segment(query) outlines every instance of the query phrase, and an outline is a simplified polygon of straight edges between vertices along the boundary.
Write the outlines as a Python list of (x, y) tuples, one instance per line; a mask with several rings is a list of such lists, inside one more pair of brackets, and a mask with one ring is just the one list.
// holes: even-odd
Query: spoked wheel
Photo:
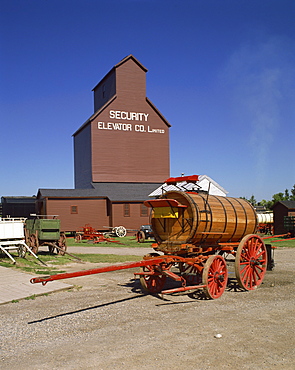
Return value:
[(190, 265), (186, 263), (180, 262), (178, 265), (181, 276), (186, 280), (187, 285), (196, 285), (201, 283), (202, 279), (201, 274), (200, 274), (198, 269), (193, 265)]
[(18, 244), (18, 256), (22, 258), (24, 258), (26, 254), (27, 250), (24, 245), (20, 244), (19, 246)]
[(64, 233), (61, 233), (58, 243), (58, 245), (60, 249), (58, 250), (58, 254), (63, 255), (64, 255), (67, 248), (66, 237)]
[[(159, 265), (156, 265), (152, 266), (144, 266), (140, 268), (140, 272), (147, 273), (143, 275), (140, 275), (140, 282), (143, 290), (147, 293), (152, 294), (156, 294), (162, 291), (166, 281), (166, 275), (165, 275), (158, 271), (158, 270), (160, 266)], [(156, 253), (152, 253), (146, 256), (155, 257), (160, 255)]]
[(266, 271), (267, 265), (267, 251), (264, 243), (262, 239), (257, 235), (251, 234), (253, 235), (246, 235), (241, 241), (239, 245), (236, 253), (235, 266), (235, 271), (237, 280), (239, 285), (246, 290), (253, 290), (257, 288), (262, 282)]
[(208, 298), (215, 299), (219, 298), (225, 290), (227, 285), (228, 275), (226, 263), (225, 259), (219, 255), (211, 255), (207, 260), (204, 267), (202, 276), (203, 278), (203, 282), (206, 286), (204, 289), (205, 293)]
[(75, 238), (75, 242), (79, 242), (78, 243), (82, 241), (82, 235), (80, 234), (76, 234)]
[(117, 227), (115, 229), (115, 234), (119, 237), (125, 237), (127, 233), (127, 229), (126, 231), (125, 227), (121, 226)]
[(142, 231), (138, 231), (136, 236), (137, 240), (139, 243), (143, 243), (145, 240), (145, 233)]
[(53, 243), (49, 243), (48, 245), (48, 249), (50, 254), (54, 254), (55, 246)]
[(37, 236), (35, 234), (31, 234), (29, 237), (29, 246), (33, 253), (37, 254), (38, 253), (39, 243)]

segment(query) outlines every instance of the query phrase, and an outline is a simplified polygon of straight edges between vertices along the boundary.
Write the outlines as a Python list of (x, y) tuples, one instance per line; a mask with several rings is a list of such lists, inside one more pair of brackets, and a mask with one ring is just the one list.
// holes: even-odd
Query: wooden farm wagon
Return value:
[[(242, 290), (252, 290), (257, 288), (262, 282), (267, 269), (267, 250), (263, 240), (259, 235), (255, 234), (257, 226), (257, 215), (250, 203), (243, 199), (210, 195), (199, 190), (197, 184), (198, 176), (174, 178), (166, 180), (167, 184), (176, 185), (178, 181), (185, 181), (196, 184), (195, 189), (186, 192), (182, 191), (170, 191), (165, 193), (158, 199), (144, 201), (145, 205), (151, 208), (151, 224), (156, 242), (153, 246), (155, 252), (143, 257), (142, 261), (105, 267), (84, 271), (31, 279), (32, 283), (40, 282), (45, 284), (49, 281), (129, 268), (140, 267), (140, 271), (134, 274), (140, 278), (141, 285), (144, 291), (154, 294), (165, 294), (195, 290), (200, 290), (209, 298), (214, 299), (219, 298), (227, 288), (228, 278), (227, 257), (231, 256), (234, 261), (234, 268), (237, 282)], [(167, 279), (175, 282), (173, 288), (165, 283)]]
[(55, 217), (57, 216), (50, 216), (36, 215), (35, 219), (27, 219), (25, 225), (26, 242), (32, 251), (37, 254), (40, 246), (47, 246), (50, 253), (53, 253), (56, 248), (58, 254), (64, 255), (67, 248), (66, 239), (65, 233), (60, 231), (60, 220)]

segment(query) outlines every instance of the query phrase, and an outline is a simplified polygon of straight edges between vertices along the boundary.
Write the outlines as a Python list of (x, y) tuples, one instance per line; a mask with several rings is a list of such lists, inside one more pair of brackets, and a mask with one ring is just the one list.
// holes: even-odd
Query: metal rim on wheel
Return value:
[(236, 277), (239, 285), (246, 290), (253, 290), (257, 288), (262, 282), (266, 271), (267, 265), (267, 251), (264, 242), (258, 235), (252, 234), (244, 237), (241, 241), (239, 245), (236, 253), (235, 266)]
[(206, 286), (204, 289), (205, 293), (208, 298), (215, 299), (219, 298), (225, 290), (227, 285), (228, 275), (226, 263), (225, 259), (219, 255), (211, 255), (207, 260), (204, 267), (202, 276), (203, 278), (203, 282)]

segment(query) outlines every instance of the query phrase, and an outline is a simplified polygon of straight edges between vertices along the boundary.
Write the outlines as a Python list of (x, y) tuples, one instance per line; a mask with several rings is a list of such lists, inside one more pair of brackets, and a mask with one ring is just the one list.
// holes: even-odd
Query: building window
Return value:
[(78, 214), (78, 206), (71, 206), (71, 214)]
[(148, 206), (147, 208), (144, 204), (140, 204), (140, 216), (143, 217), (147, 217), (148, 215)]
[(123, 213), (124, 217), (130, 217), (130, 204), (125, 203), (123, 206), (124, 207), (123, 209)]

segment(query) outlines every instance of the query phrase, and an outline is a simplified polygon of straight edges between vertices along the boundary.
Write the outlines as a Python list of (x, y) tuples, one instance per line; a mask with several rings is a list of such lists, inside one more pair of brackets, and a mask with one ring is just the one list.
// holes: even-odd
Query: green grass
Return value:
[(278, 237), (274, 238), (264, 239), (265, 244), (270, 244), (274, 247), (282, 247), (295, 248), (295, 239), (285, 239), (281, 237)]
[[(38, 254), (39, 259), (49, 266), (42, 265), (36, 258), (31, 255), (26, 255), (26, 258), (21, 258), (16, 255), (12, 255), (16, 261), (15, 265), (8, 257), (0, 255), (0, 266), (13, 268), (36, 275), (49, 275), (61, 273), (66, 271), (62, 268), (70, 263), (77, 262), (77, 270), (83, 269), (83, 263), (78, 263), (78, 261), (67, 255), (62, 256), (56, 255), (51, 255), (48, 253), (42, 252)], [(128, 255), (96, 254), (74, 254), (84, 262), (99, 263), (107, 263), (112, 264), (114, 263), (138, 261), (142, 259), (140, 256)]]
[[(77, 270), (83, 269), (83, 263), (79, 264), (77, 260), (70, 256), (65, 254), (64, 256), (56, 255), (51, 255), (47, 252), (41, 251), (38, 255), (39, 259), (49, 266), (42, 265), (36, 258), (29, 254), (27, 254), (25, 258), (18, 257), (17, 254), (12, 254), (16, 261), (15, 265), (6, 255), (0, 254), (0, 266), (12, 268), (27, 272), (31, 274), (46, 275), (56, 274), (65, 272), (64, 268), (67, 264), (75, 262), (77, 263)], [(143, 256), (127, 255), (101, 254), (81, 254), (73, 253), (84, 262), (99, 263), (108, 263), (110, 264), (137, 261), (141, 260)], [(101, 243), (95, 244), (84, 241), (80, 243), (76, 243), (73, 238), (68, 238), (68, 246), (95, 246), (99, 248), (99, 246), (130, 247), (130, 248), (134, 247), (141, 248), (151, 247), (153, 241), (147, 241), (143, 243), (138, 243), (134, 237), (125, 237), (123, 238), (116, 238), (116, 240), (122, 241), (123, 245), (111, 243)], [(278, 248), (283, 247), (295, 248), (295, 240), (280, 238), (270, 238), (264, 240), (266, 244), (270, 244), (274, 247)]]
[[(144, 247), (142, 248), (147, 248), (151, 246), (154, 242), (154, 240), (148, 240), (142, 243), (138, 243), (135, 237), (136, 236), (127, 236), (122, 238), (114, 237), (108, 238), (116, 242), (106, 242), (92, 243), (94, 242), (90, 240), (84, 240), (78, 243), (76, 242), (74, 238), (67, 238), (67, 245), (70, 246), (85, 246), (85, 247), (93, 246), (100, 247), (98, 246), (116, 247), (121, 248), (119, 247), (137, 248)], [(122, 243), (120, 244), (117, 243)]]

